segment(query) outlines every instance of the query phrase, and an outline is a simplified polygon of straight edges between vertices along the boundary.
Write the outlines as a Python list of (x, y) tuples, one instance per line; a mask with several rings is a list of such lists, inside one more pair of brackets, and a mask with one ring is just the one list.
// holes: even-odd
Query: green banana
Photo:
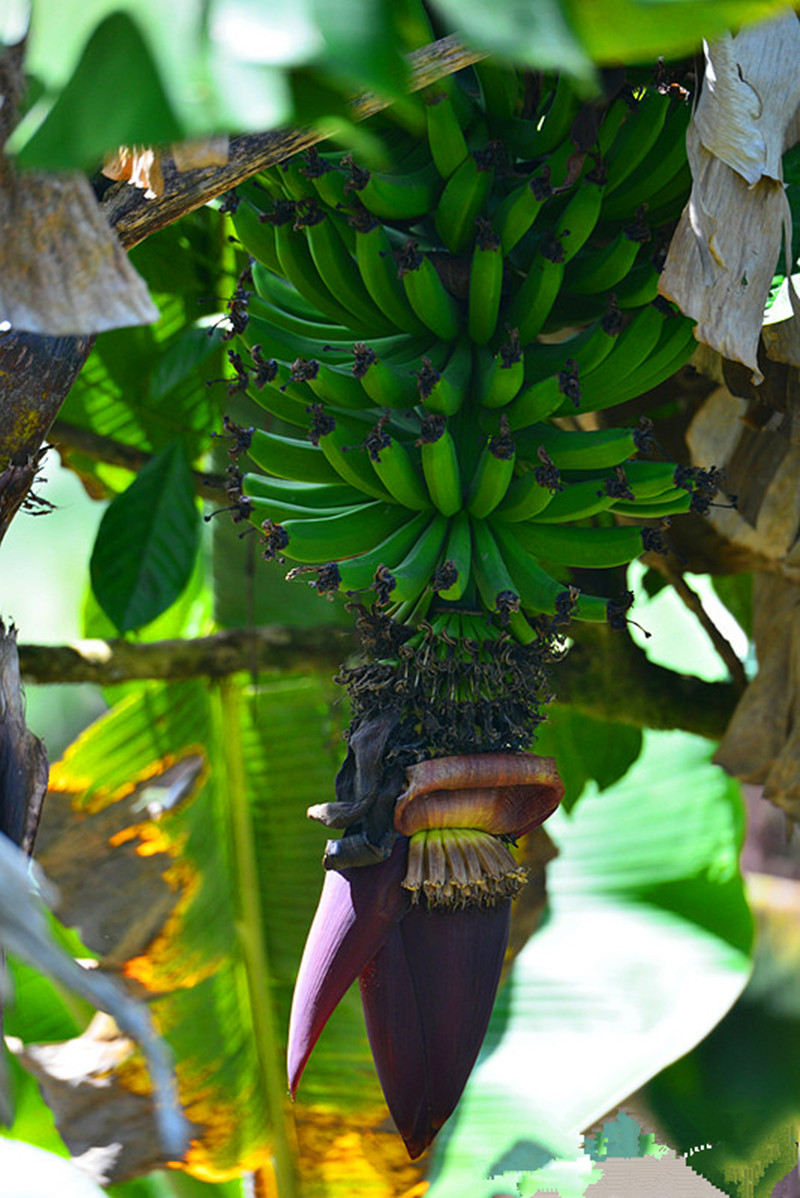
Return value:
[(417, 629), (426, 617), (434, 597), (433, 589), (424, 589), (417, 599), (395, 604), (390, 608), (386, 608), (386, 613), (395, 623), (405, 625)]
[(621, 126), (637, 102), (629, 86), (623, 85), (621, 92), (607, 107), (598, 132), (597, 147), (601, 160), (604, 161), (614, 140)]
[(496, 540), (497, 552), (501, 554), (512, 585), (519, 595), (522, 608), (533, 615), (546, 614), (555, 615), (564, 601), (563, 596), (569, 593), (566, 588), (543, 569), (521, 544), (510, 527), (491, 521), (491, 534)]
[[(675, 476), (676, 466), (674, 462), (635, 460), (617, 466), (615, 470), (623, 472), (625, 483), (630, 491), (633, 500), (648, 499), (662, 495), (676, 487)], [(596, 465), (592, 464), (594, 469), (562, 471), (561, 478), (567, 483), (594, 481), (601, 484), (605, 481), (611, 486), (620, 476), (614, 474), (598, 475)]]
[(648, 88), (634, 109), (629, 112), (607, 152), (605, 160), (606, 174), (606, 195), (610, 196), (622, 183), (637, 171), (648, 154), (657, 142), (665, 122), (669, 106), (668, 98), (652, 88)]
[(252, 430), (251, 439), (247, 451), (249, 457), (260, 469), (279, 478), (318, 483), (341, 483), (342, 479), (329, 463), (320, 449), (308, 441), (276, 434), (256, 428)]
[[(439, 597), (447, 601), (456, 601), (462, 598), (469, 584), (471, 572), (472, 544), (471, 526), (468, 514), (462, 510), (450, 519), (447, 543), (443, 555), (443, 561), (440, 571), (440, 580), (450, 582), (446, 587), (438, 587), (434, 581), (434, 589), (438, 591)], [(450, 581), (454, 574), (454, 581)]]
[[(430, 517), (428, 513), (419, 513), (373, 547), (357, 556), (338, 561), (332, 577), (343, 591), (360, 591), (370, 589), (374, 582), (376, 573), (382, 566), (390, 573), (397, 563), (401, 561), (415, 544), (422, 531), (429, 525)], [(334, 589), (329, 586), (321, 589)]]
[(563, 262), (570, 263), (585, 244), (594, 231), (600, 216), (604, 187), (603, 183), (594, 181), (590, 175), (579, 181), (577, 188), (567, 204), (558, 222), (556, 236), (563, 249)]
[(595, 294), (609, 291), (625, 278), (634, 265), (642, 246), (651, 239), (650, 229), (638, 220), (620, 231), (616, 238), (601, 250), (589, 254), (572, 264), (565, 274), (564, 286), (571, 292), (579, 294)]
[(452, 174), (435, 206), (434, 219), (436, 230), (447, 249), (454, 254), (461, 254), (466, 250), (473, 237), (475, 221), (487, 202), (494, 178), (498, 149), (496, 143), (491, 143), (484, 150), (472, 152)]
[(287, 543), (276, 546), (287, 558), (304, 563), (316, 563), (351, 557), (369, 550), (408, 520), (408, 513), (396, 505), (376, 501), (351, 508), (334, 516), (325, 516), (314, 519), (287, 520), (278, 526), (285, 534)]
[(499, 63), (491, 59), (484, 59), (475, 64), (474, 69), (481, 87), (484, 111), (492, 121), (505, 121), (515, 117), (521, 96), (520, 80), (514, 67)]
[(360, 383), (351, 370), (332, 365), (316, 359), (297, 359), (292, 363), (290, 378), (292, 382), (298, 381), (306, 383), (316, 397), (326, 403), (335, 407), (359, 410), (364, 408), (364, 393)]
[[(287, 423), (302, 429), (307, 433), (310, 426), (310, 420), (307, 410), (308, 403), (314, 401), (313, 392), (305, 402), (298, 402), (294, 384), (288, 384), (293, 394), (283, 390), (279, 382), (281, 375), (278, 374), (273, 382), (269, 382), (259, 389), (252, 382), (247, 390), (248, 396), (268, 413)], [(281, 373), (288, 378), (288, 368)]]
[(560, 487), (560, 483), (555, 487), (550, 485), (540, 468), (534, 468), (525, 471), (512, 481), (502, 501), (497, 507), (493, 514), (496, 519), (505, 522), (515, 522), (533, 519), (545, 510)]
[(257, 315), (255, 309), (251, 314), (247, 325), (241, 335), (243, 343), (252, 351), (253, 346), (260, 345), (265, 356), (274, 357), (283, 362), (290, 362), (297, 358), (309, 358), (318, 357), (332, 365), (345, 365), (352, 360), (352, 341), (349, 348), (340, 348), (330, 343), (309, 338), (279, 327), (270, 319)]
[(352, 327), (361, 327), (374, 333), (387, 333), (393, 326), (368, 295), (356, 263), (338, 232), (334, 219), (319, 208), (306, 208), (300, 222), (307, 238), (311, 256), (322, 280), (339, 302), (351, 313), (350, 323)]
[(686, 134), (691, 114), (691, 106), (686, 100), (670, 101), (666, 114), (664, 127), (656, 142), (636, 170), (604, 201), (602, 219), (610, 221), (623, 218), (644, 203), (648, 203), (676, 177), (687, 161), (686, 146)]
[(335, 211), (348, 205), (350, 198), (346, 190), (346, 174), (340, 167), (321, 155), (316, 147), (312, 147), (305, 155), (305, 173), (315, 188), (319, 197), (326, 206)]
[(469, 287), (468, 314), (468, 332), (472, 341), (480, 345), (486, 344), (495, 333), (501, 298), (503, 277), (503, 257), (500, 250), (500, 240), (493, 231), (491, 222), (477, 218), (478, 229), (472, 256)]
[(425, 589), (430, 587), (436, 567), (440, 557), (447, 533), (449, 521), (443, 515), (436, 513), (403, 559), (392, 570), (395, 586), (392, 590), (392, 600), (402, 603), (416, 600)]
[[(320, 321), (318, 312), (303, 300), (292, 286), (257, 262), (251, 269), (256, 295), (250, 297), (249, 305), (250, 315), (260, 317), (278, 328), (307, 339), (310, 343), (321, 344), (352, 339), (352, 331), (344, 325)], [(300, 305), (305, 306), (305, 312), (301, 314)]]
[(435, 207), (442, 181), (434, 163), (430, 162), (413, 173), (393, 174), (370, 172), (352, 164), (350, 177), (346, 185), (349, 191), (355, 192), (362, 205), (375, 216), (386, 221), (402, 221), (423, 217)]
[(558, 470), (602, 469), (622, 464), (646, 444), (647, 431), (628, 428), (612, 428), (593, 430), (567, 430), (547, 424), (539, 424), (522, 430), (516, 436), (518, 457), (533, 461), (537, 459), (539, 447), (543, 447)]
[(511, 301), (508, 311), (508, 324), (518, 329), (520, 344), (525, 348), (541, 330), (550, 312), (563, 280), (564, 270), (563, 252), (558, 242), (549, 239), (543, 239), (540, 249), (521, 285)]
[(365, 494), (377, 499), (395, 503), (394, 499), (378, 479), (370, 463), (365, 446), (365, 432), (360, 426), (349, 423), (339, 415), (335, 418), (320, 412), (309, 436), (317, 440), (324, 456), (340, 478)]
[(581, 396), (577, 406), (568, 400), (556, 411), (557, 415), (572, 415), (600, 410), (618, 403), (621, 390), (628, 378), (641, 369), (658, 343), (663, 330), (664, 316), (657, 306), (650, 305), (635, 314), (630, 323), (618, 334), (614, 348), (601, 364), (581, 383)]
[[(296, 334), (277, 326), (273, 313), (275, 307), (256, 296), (252, 296), (250, 302), (250, 320), (242, 336), (248, 345), (260, 340), (275, 346), (275, 355), (286, 360), (295, 357), (317, 357), (334, 365), (346, 365), (353, 360), (353, 349), (356, 339), (352, 331), (345, 337), (321, 339), (317, 336)], [(374, 352), (392, 363), (418, 359), (422, 353), (431, 350), (431, 336), (415, 337), (405, 333), (370, 338), (370, 344)]]
[(407, 368), (405, 370), (392, 367), (377, 356), (371, 348), (361, 342), (355, 345), (355, 362), (353, 373), (360, 382), (366, 396), (375, 404), (382, 407), (406, 410), (413, 408), (419, 401), (419, 396), (415, 372)]
[(677, 219), (689, 198), (692, 184), (692, 177), (691, 170), (687, 160), (674, 177), (656, 194), (649, 198), (648, 218), (654, 226), (673, 221)]
[(461, 315), (456, 300), (446, 289), (429, 257), (419, 251), (418, 241), (409, 240), (404, 246), (400, 256), (398, 272), (401, 279), (410, 305), (417, 318), (439, 338), (446, 341), (454, 340), (461, 327)]
[(512, 575), (520, 591), (523, 609), (534, 615), (540, 613), (555, 614), (557, 623), (568, 622), (570, 618), (601, 623), (611, 622), (612, 612), (618, 619), (630, 603), (620, 604), (602, 597), (582, 593), (575, 587), (566, 588), (554, 579), (522, 546), (516, 535), (517, 528), (512, 529), (496, 526), (495, 531)]
[(411, 510), (424, 510), (431, 507), (430, 499), (422, 476), (406, 446), (387, 432), (380, 420), (367, 437), (365, 443), (370, 462), (380, 483), (396, 502)]
[(248, 254), (273, 271), (278, 271), (280, 267), (277, 256), (275, 240), (275, 231), (273, 225), (260, 219), (262, 215), (258, 208), (247, 199), (240, 197), (238, 205), (231, 218), (236, 235)]
[(567, 359), (564, 369), (523, 389), (507, 410), (506, 415), (510, 427), (515, 430), (543, 420), (556, 411), (560, 411), (567, 402), (574, 404), (581, 395), (579, 376), (572, 361)]
[(279, 163), (275, 169), (276, 175), (288, 199), (295, 202), (301, 202), (315, 197), (315, 189), (301, 159), (297, 157), (291, 157)]
[(442, 414), (446, 416), (453, 415), (461, 408), (467, 395), (472, 376), (472, 347), (468, 338), (461, 338), (456, 344), (449, 359), (441, 370), (437, 370), (430, 358), (424, 357), (422, 369), (417, 372), (417, 383), (421, 402), (427, 411)]
[(501, 418), (500, 432), (489, 440), (483, 448), (466, 501), (466, 508), (470, 515), (477, 518), (484, 518), (497, 507), (506, 495), (513, 476), (516, 454), (515, 445), (509, 434), (508, 423)]
[(626, 564), (640, 555), (643, 550), (640, 528), (633, 526), (617, 526), (608, 528), (564, 526), (530, 523), (515, 525), (512, 532), (524, 550), (539, 559), (570, 567), (597, 568), (610, 568)]
[(583, 378), (606, 358), (614, 347), (616, 337), (622, 325), (621, 317), (615, 305), (611, 305), (603, 316), (594, 321), (584, 330), (556, 343), (534, 343), (529, 347), (525, 356), (525, 384), (533, 384), (565, 369), (569, 360), (574, 363), (579, 379)]
[(395, 257), (385, 227), (362, 208), (354, 216), (356, 261), (366, 290), (374, 303), (395, 326), (411, 334), (420, 334), (427, 328), (413, 313), (398, 275)]
[(301, 230), (294, 230), (294, 207), (288, 216), (284, 209), (279, 220), (275, 222), (275, 242), (280, 271), (303, 297), (328, 319), (348, 327), (352, 327), (353, 315), (333, 297), (321, 278), (313, 260), (306, 237)]
[(614, 296), (620, 309), (625, 310), (640, 308), (650, 303), (657, 298), (660, 273), (650, 256), (642, 260), (638, 260), (626, 277), (615, 286)]
[(550, 503), (534, 518), (542, 523), (560, 524), (588, 518), (612, 508), (618, 500), (617, 496), (608, 493), (604, 487), (604, 478), (594, 478), (583, 482), (569, 484), (553, 496)]
[(689, 361), (697, 345), (694, 335), (694, 322), (680, 314), (671, 314), (665, 320), (658, 342), (649, 357), (641, 363), (639, 369), (621, 381), (619, 398), (615, 401), (621, 403), (645, 393), (668, 378)]
[(514, 637), (524, 644), (532, 642), (536, 637), (536, 631), (525, 618), (520, 609), (522, 599), (488, 521), (474, 519), (470, 521), (473, 537), (473, 549), (472, 553), (473, 573), (482, 602), (490, 613), (497, 612)]
[(446, 91), (439, 89), (427, 93), (425, 97), (427, 129), (428, 140), (432, 157), (437, 169), (443, 180), (448, 180), (466, 158), (469, 151), (451, 95)]
[(271, 498), (256, 496), (243, 499), (248, 511), (248, 520), (258, 528), (266, 521), (275, 524), (290, 520), (317, 520), (331, 519), (342, 514), (361, 510), (367, 503), (366, 497), (361, 496), (361, 502), (356, 504), (336, 505), (323, 509), (316, 506), (309, 506)]
[(516, 156), (527, 159), (538, 158), (548, 154), (567, 140), (571, 126), (581, 103), (573, 82), (567, 74), (557, 76), (539, 111), (533, 119), (513, 118), (502, 125), (499, 134), (505, 144)]
[(506, 195), (495, 210), (492, 220), (500, 238), (502, 256), (506, 258), (533, 226), (540, 212), (552, 194), (549, 178), (549, 171), (544, 174), (528, 179)]
[(303, 482), (292, 479), (277, 478), (258, 473), (245, 473), (241, 479), (242, 493), (248, 497), (295, 503), (305, 507), (322, 509), (352, 505), (364, 501), (364, 494), (345, 484), (326, 484)]
[(632, 503), (623, 501), (616, 502), (608, 509), (614, 513), (634, 518), (649, 519), (660, 519), (673, 515), (685, 513), (691, 509), (692, 499), (691, 493), (681, 488), (675, 488), (665, 492), (651, 500), (644, 500)]
[(423, 422), (419, 440), (423, 472), (429, 495), (435, 507), (445, 516), (454, 516), (462, 508), (461, 482), (458, 456), (453, 438), (447, 426), (446, 416), (430, 415)]
[(478, 379), (477, 390), (480, 403), (484, 406), (490, 408), (502, 407), (511, 402), (517, 395), (524, 381), (525, 359), (520, 347), (517, 331), (512, 329), (507, 342), (501, 345), (497, 353), (489, 357), (485, 350), (477, 353), (477, 365)]

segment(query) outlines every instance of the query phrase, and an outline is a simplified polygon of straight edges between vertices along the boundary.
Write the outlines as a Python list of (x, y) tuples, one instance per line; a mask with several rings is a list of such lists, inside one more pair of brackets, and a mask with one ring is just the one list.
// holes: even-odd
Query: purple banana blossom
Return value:
[(308, 1058), (328, 1018), (353, 981), (359, 980), (371, 1050), (387, 1104), (412, 1159), (419, 1156), (431, 1142), (458, 1102), (483, 1041), (496, 994), (508, 938), (511, 904), (510, 898), (489, 906), (471, 906), (444, 910), (413, 904), (408, 890), (401, 885), (407, 870), (408, 839), (399, 837), (389, 858), (380, 864), (328, 872), (304, 952), (295, 989), (289, 1029), (288, 1067), (290, 1088), (293, 1097)]
[(346, 827), (345, 836), (328, 844), (324, 860), (328, 872), (301, 963), (290, 1017), (288, 1067), (292, 1096), (322, 1028), (350, 985), (358, 978), (370, 1045), (387, 1104), (412, 1159), (423, 1153), (456, 1106), (483, 1042), (499, 982), (509, 931), (512, 899), (524, 883), (526, 872), (511, 855), (507, 842), (532, 830), (553, 813), (564, 793), (553, 760), (527, 753), (466, 755), (425, 759), (405, 768), (405, 790), (396, 769), (385, 778), (380, 769), (386, 738), (376, 737), (374, 727), (366, 724), (360, 742), (352, 736), (353, 770), (348, 757), (336, 781), (346, 800), (309, 809), (309, 815), (333, 827)]

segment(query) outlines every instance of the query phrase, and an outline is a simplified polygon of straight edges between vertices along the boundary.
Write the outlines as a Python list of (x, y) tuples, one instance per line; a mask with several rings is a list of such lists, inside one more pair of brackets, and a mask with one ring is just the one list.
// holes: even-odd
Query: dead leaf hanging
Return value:
[(695, 336), (729, 359), (743, 363), (761, 381), (757, 358), (765, 305), (778, 256), (792, 225), (783, 183), (781, 156), (795, 138), (795, 116), (800, 98), (800, 74), (796, 71), (800, 52), (800, 23), (793, 12), (721, 39), (706, 49), (706, 75), (698, 106), (687, 133), (687, 152), (693, 176), (692, 192), (671, 244), (658, 290), (697, 322)]

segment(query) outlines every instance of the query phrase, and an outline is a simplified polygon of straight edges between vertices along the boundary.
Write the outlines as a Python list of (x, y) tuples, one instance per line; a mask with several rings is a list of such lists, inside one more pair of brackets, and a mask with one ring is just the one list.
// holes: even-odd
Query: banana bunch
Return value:
[(670, 376), (688, 360), (694, 345), (692, 324), (657, 296), (659, 241), (682, 207), (689, 185), (684, 143), (690, 110), (684, 99), (643, 80), (593, 110), (587, 137), (587, 111), (567, 78), (540, 79), (540, 93), (513, 70), (483, 63), (428, 90), (425, 137), (414, 136), (383, 116), (372, 120), (385, 157), (382, 169), (370, 169), (348, 153), (315, 151), (272, 168), (240, 189), (232, 224), (251, 260), (232, 305), (232, 390), (245, 390), (269, 415), (268, 425), (237, 436), (253, 467), (242, 474), (236, 510), (262, 530), (266, 557), (294, 563), (290, 576), (306, 575), (319, 592), (355, 595), (415, 630), (425, 619), (469, 641), (469, 620), (479, 618), (527, 645), (572, 619), (618, 621), (621, 609), (602, 597), (580, 593), (571, 583), (570, 569), (620, 566), (661, 543), (658, 522), (708, 500), (708, 480), (646, 455), (652, 444), (646, 428), (568, 431), (558, 419), (603, 410), (637, 397)]

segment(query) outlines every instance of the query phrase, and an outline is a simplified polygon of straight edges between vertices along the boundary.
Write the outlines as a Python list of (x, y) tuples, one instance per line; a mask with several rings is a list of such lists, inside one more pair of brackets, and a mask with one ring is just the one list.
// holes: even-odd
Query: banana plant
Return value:
[[(688, 185), (681, 148), (689, 115), (686, 98), (642, 72), (592, 108), (591, 136), (582, 134), (580, 95), (568, 78), (554, 78), (533, 101), (520, 71), (482, 63), (470, 74), (424, 92), (427, 137), (421, 140), (381, 117), (369, 123), (389, 167), (377, 173), (351, 154), (314, 152), (266, 170), (230, 206), (233, 228), (248, 256), (230, 307), (238, 345), (227, 353), (235, 384), (263, 409), (264, 428), (229, 427), (234, 520), (256, 526), (265, 558), (327, 598), (342, 594), (356, 615), (366, 657), (340, 674), (351, 708), (347, 755), (335, 780), (335, 801), (313, 805), (310, 817), (343, 834), (324, 850), (326, 880), (298, 976), (289, 1033), (288, 1074), (292, 1094), (328, 1016), (357, 977), (372, 1051), (385, 1096), (411, 1157), (424, 1152), (454, 1109), (486, 1032), (506, 948), (512, 900), (525, 880), (512, 845), (557, 809), (563, 793), (555, 762), (532, 752), (551, 670), (576, 621), (626, 626), (632, 595), (584, 593), (577, 572), (622, 566), (645, 551), (664, 552), (668, 517), (705, 509), (717, 490), (718, 476), (672, 462), (658, 450), (650, 426), (588, 431), (564, 419), (614, 406), (670, 377), (692, 355), (692, 323), (658, 297), (654, 247), (680, 211)], [(673, 165), (642, 197), (636, 185), (652, 155)]]

